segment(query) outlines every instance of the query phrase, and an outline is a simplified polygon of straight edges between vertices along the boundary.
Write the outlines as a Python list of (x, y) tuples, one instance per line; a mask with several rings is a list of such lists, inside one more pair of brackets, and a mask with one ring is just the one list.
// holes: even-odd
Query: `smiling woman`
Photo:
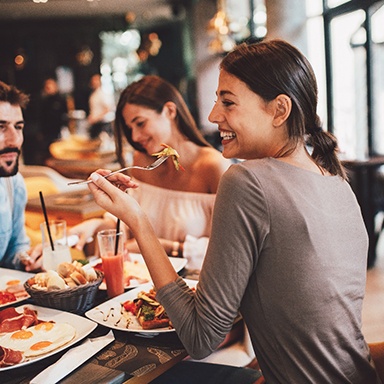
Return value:
[[(223, 152), (225, 157), (235, 156), (246, 160), (229, 168), (221, 177), (214, 208), (211, 236), (195, 293), (175, 273), (153, 230), (150, 220), (131, 196), (116, 188), (116, 184), (129, 186), (130, 179), (121, 173), (106, 181), (97, 172), (91, 175), (93, 182), (89, 185), (97, 203), (129, 226), (138, 243), (156, 288), (156, 298), (164, 307), (178, 335), (192, 358), (201, 359), (209, 355), (221, 344), (239, 311), (247, 326), (262, 373), (267, 383), (298, 382), (330, 382), (379, 383), (361, 328), (362, 305), (365, 289), (368, 242), (361, 212), (338, 157), (336, 138), (322, 129), (317, 114), (317, 83), (310, 63), (298, 49), (284, 40), (269, 40), (258, 43), (239, 45), (222, 60), (217, 91), (218, 99), (209, 118), (224, 133)], [(204, 364), (183, 362), (153, 383), (189, 383), (208, 382)], [(235, 375), (234, 369), (226, 367), (227, 373), (221, 383), (244, 382), (230, 379), (229, 372)], [(220, 367), (211, 368), (216, 381), (222, 372)], [(308, 138), (314, 150), (309, 154), (306, 143)]]
[[(173, 252), (188, 259), (188, 268), (200, 269), (210, 231), (211, 215), (218, 184), (221, 176), (231, 163), (224, 159), (219, 151), (215, 149), (205, 140), (179, 91), (172, 84), (158, 76), (145, 76), (131, 84), (121, 93), (116, 110), (115, 133), (116, 153), (121, 166), (126, 167), (125, 147), (127, 142), (134, 148), (133, 165), (144, 167), (152, 163), (155, 155), (168, 154), (173, 149), (177, 151), (175, 163), (169, 160), (151, 172), (132, 169), (130, 174), (140, 187), (129, 192), (140, 202), (150, 217), (156, 233), (166, 251), (170, 256)], [(115, 227), (115, 219), (108, 214), (104, 219), (87, 221), (71, 229), (71, 233), (81, 234), (78, 247), (82, 248), (85, 240), (101, 229)], [(124, 226), (129, 238), (127, 245), (129, 251), (135, 253), (140, 252), (130, 229)], [(174, 249), (174, 243), (179, 244), (178, 249)]]

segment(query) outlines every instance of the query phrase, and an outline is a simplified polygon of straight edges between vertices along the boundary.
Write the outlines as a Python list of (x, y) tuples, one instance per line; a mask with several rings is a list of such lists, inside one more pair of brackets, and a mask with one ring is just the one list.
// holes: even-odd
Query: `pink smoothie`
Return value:
[(124, 278), (123, 255), (120, 253), (116, 255), (110, 254), (107, 256), (102, 257), (102, 262), (103, 268), (107, 289), (107, 295), (111, 298), (124, 293)]

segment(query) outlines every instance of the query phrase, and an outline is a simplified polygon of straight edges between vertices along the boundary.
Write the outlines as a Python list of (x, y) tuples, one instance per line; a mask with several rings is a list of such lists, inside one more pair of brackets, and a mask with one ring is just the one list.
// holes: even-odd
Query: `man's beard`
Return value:
[[(9, 177), (13, 176), (17, 174), (19, 169), (19, 157), (18, 155), (13, 167), (9, 169), (10, 168), (5, 168), (1, 166), (0, 167), (0, 177)], [(6, 148), (0, 151), (0, 155), (6, 153), (16, 152), (20, 156), (20, 150), (12, 148), (13, 149)], [(12, 162), (6, 162), (7, 165), (11, 166)]]

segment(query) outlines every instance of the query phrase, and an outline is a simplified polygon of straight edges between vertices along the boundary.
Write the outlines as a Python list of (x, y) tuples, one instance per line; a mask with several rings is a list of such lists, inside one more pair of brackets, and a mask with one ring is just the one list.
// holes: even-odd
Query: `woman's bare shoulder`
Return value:
[(223, 157), (221, 152), (215, 148), (209, 147), (202, 147), (197, 160), (199, 166), (212, 170), (214, 169), (221, 170), (226, 170), (231, 164), (230, 160)]
[(202, 148), (194, 166), (194, 170), (199, 176), (200, 181), (205, 185), (208, 186), (208, 191), (211, 193), (216, 193), (219, 183), (221, 177), (231, 164), (230, 160), (226, 159), (222, 156), (221, 152), (213, 148)]
[(155, 160), (155, 157), (151, 157), (146, 154), (146, 153), (138, 151), (134, 151), (133, 156), (133, 164), (138, 165), (144, 166), (150, 164), (150, 162)]

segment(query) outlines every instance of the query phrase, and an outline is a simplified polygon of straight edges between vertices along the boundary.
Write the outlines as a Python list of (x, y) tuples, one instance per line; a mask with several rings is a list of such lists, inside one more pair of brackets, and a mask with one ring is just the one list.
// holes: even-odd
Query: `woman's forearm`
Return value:
[(124, 222), (130, 229), (139, 246), (141, 252), (151, 275), (154, 285), (158, 289), (176, 280), (178, 276), (173, 267), (164, 249), (156, 235), (147, 217), (136, 200), (132, 197), (125, 193), (126, 189), (137, 187), (135, 183), (131, 181), (130, 177), (119, 173), (109, 176), (108, 180), (102, 177), (110, 172), (103, 170), (99, 170), (100, 173), (93, 173), (91, 176), (92, 182), (88, 186), (93, 194), (98, 205), (99, 205)]

